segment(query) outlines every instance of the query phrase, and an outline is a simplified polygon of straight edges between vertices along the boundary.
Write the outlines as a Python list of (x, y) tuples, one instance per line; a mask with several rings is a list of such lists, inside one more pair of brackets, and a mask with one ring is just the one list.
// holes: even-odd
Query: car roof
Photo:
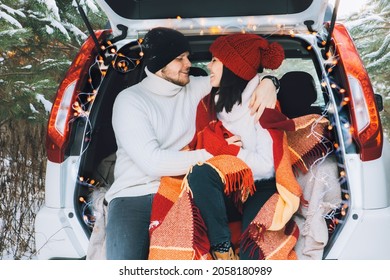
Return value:
[(265, 33), (283, 32), (287, 33), (291, 31), (298, 32), (306, 32), (309, 27), (314, 30), (319, 30), (323, 23), (329, 0), (246, 0), (239, 2), (235, 0), (147, 0), (129, 1), (107, 0), (95, 0), (108, 17), (114, 35), (122, 35), (121, 25), (127, 27), (127, 37), (136, 37), (154, 27), (162, 26), (176, 29), (187, 35), (202, 34), (222, 34), (232, 32), (239, 32), (256, 30)]

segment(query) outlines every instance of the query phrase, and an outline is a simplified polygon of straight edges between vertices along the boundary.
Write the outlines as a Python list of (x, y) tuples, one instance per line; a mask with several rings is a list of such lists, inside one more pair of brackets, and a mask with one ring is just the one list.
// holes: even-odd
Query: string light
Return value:
[[(91, 140), (90, 134), (92, 130), (92, 126), (89, 119), (91, 105), (94, 101), (101, 85), (107, 72), (108, 65), (112, 66), (113, 70), (123, 73), (127, 73), (135, 69), (140, 63), (144, 55), (142, 44), (143, 40), (139, 39), (124, 46), (118, 51), (117, 46), (115, 45), (109, 40), (102, 44), (100, 48), (102, 52), (95, 57), (95, 61), (89, 68), (87, 81), (91, 92), (83, 92), (79, 93), (76, 100), (72, 105), (73, 113), (73, 118), (69, 121), (72, 122), (79, 118), (83, 118), (87, 120), (85, 138), (86, 145), (84, 147), (80, 157), (87, 149)], [(82, 216), (85, 224), (91, 227), (93, 227), (95, 220), (92, 207), (93, 200), (87, 201), (85, 197), (79, 196), (79, 202), (83, 205), (82, 210)], [(90, 192), (98, 187), (100, 182), (93, 179), (78, 176), (78, 184), (82, 187), (89, 188), (88, 192)]]
[[(344, 94), (346, 94), (346, 90), (338, 85), (333, 77), (333, 71), (338, 64), (338, 57), (330, 49), (326, 54), (324, 63), (325, 69), (321, 83), (321, 87), (325, 89), (331, 89), (324, 91), (329, 94), (331, 92), (342, 96), (339, 100), (336, 95), (336, 101), (340, 100), (339, 104), (330, 105), (330, 102), (327, 108), (329, 113), (334, 114), (336, 108), (338, 112), (342, 111), (344, 107), (350, 103), (350, 98)], [(338, 162), (339, 173), (338, 178), (338, 184), (341, 188), (341, 201), (340, 205), (334, 207), (332, 211), (324, 216), (328, 223), (328, 230), (331, 235), (338, 225), (342, 223), (347, 214), (348, 210), (350, 195), (348, 190), (345, 186), (347, 183), (347, 176), (345, 167), (343, 162)], [(345, 139), (345, 144), (348, 145), (352, 143), (352, 134), (354, 129), (347, 118), (343, 114), (339, 114), (340, 123), (336, 124), (334, 119), (328, 126), (328, 131), (333, 130), (335, 126), (339, 126)], [(343, 156), (340, 145), (334, 141), (333, 147), (337, 158)], [(326, 41), (321, 39), (321, 35), (319, 32), (317, 35), (318, 41), (317, 39), (319, 47), (325, 47)], [(306, 49), (311, 50), (311, 46)]]
[[(93, 215), (93, 211), (92, 207), (93, 203), (93, 200), (87, 201), (85, 197), (84, 196), (80, 196), (78, 200), (83, 205), (81, 213), (84, 221), (87, 226), (93, 227), (95, 220), (95, 216)], [(88, 178), (86, 179), (82, 176), (78, 177), (78, 182), (81, 186), (86, 187), (90, 189), (94, 189), (98, 187), (100, 183), (100, 182), (93, 179)]]

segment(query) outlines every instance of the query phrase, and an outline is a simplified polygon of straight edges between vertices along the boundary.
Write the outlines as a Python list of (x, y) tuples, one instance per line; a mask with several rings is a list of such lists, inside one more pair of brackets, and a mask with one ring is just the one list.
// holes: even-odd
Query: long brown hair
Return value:
[[(230, 70), (227, 67), (223, 66), (223, 71), (220, 83), (220, 87), (213, 87), (211, 91), (210, 105), (211, 113), (218, 113), (223, 111), (224, 108), (227, 113), (231, 112), (233, 105), (237, 103), (241, 105), (242, 99), (242, 93), (249, 82), (239, 77)], [(215, 95), (219, 95), (218, 101), (215, 103)]]

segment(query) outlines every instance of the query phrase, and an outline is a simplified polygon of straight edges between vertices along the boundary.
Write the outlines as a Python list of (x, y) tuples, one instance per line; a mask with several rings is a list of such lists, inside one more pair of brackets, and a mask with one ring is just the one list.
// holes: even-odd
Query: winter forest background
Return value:
[[(52, 101), (58, 86), (76, 53), (89, 34), (77, 10), (75, 0), (0, 0), (0, 259), (33, 259), (35, 253), (33, 229), (35, 216), (44, 199), (44, 186), (46, 162), (45, 145), (46, 124)], [(344, 21), (354, 40), (372, 80), (375, 92), (382, 95), (385, 105), (381, 115), (386, 135), (390, 133), (390, 5), (389, 0), (371, 0), (363, 10), (349, 16)], [(93, 0), (79, 0), (83, 7), (94, 29), (102, 29), (108, 21)]]

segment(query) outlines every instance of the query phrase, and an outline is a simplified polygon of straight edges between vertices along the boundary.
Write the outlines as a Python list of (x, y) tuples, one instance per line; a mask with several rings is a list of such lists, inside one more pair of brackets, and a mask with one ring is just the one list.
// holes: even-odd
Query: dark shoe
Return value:
[(213, 259), (218, 260), (239, 260), (239, 256), (235, 253), (232, 247), (231, 246), (227, 252), (213, 251), (211, 251), (211, 252)]

